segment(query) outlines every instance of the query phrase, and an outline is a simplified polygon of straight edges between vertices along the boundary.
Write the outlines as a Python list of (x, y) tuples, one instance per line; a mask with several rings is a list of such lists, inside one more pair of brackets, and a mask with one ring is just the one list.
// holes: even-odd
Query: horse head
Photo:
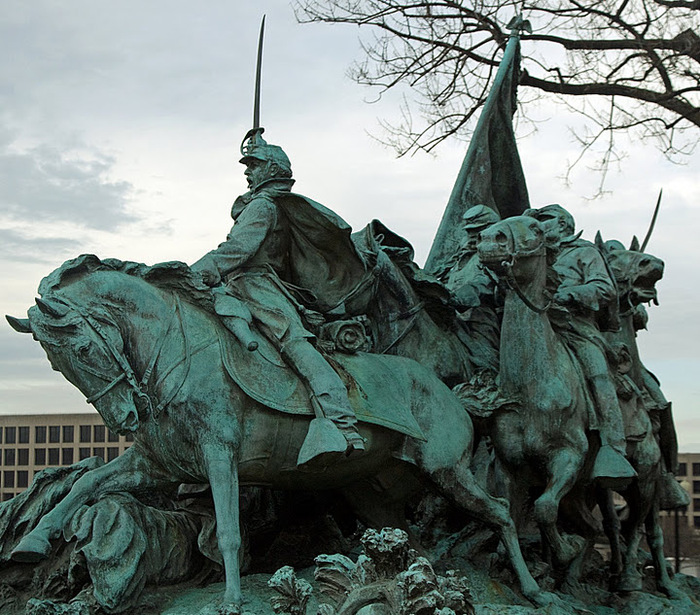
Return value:
[(28, 310), (28, 319), (7, 318), (11, 325), (18, 331), (32, 334), (44, 349), (53, 369), (60, 372), (87, 397), (86, 401), (94, 405), (111, 431), (122, 434), (136, 431), (141, 417), (146, 410), (144, 397), (135, 384), (132, 370), (130, 375), (124, 355), (124, 342), (117, 326), (110, 320), (106, 311), (93, 309), (91, 313), (58, 294), (50, 294), (36, 300), (36, 304)]
[(644, 303), (653, 302), (658, 305), (656, 283), (663, 277), (664, 265), (662, 260), (652, 255), (639, 251), (638, 244), (627, 250), (620, 241), (610, 240), (605, 242), (598, 236), (595, 241), (604, 255), (617, 284), (621, 305), (621, 309), (632, 308)]
[(480, 233), (477, 248), (477, 252), (481, 263), (499, 277), (513, 277), (519, 284), (526, 284), (541, 277), (539, 273), (544, 271), (541, 257), (545, 255), (547, 250), (547, 242), (543, 228), (537, 220), (528, 216), (515, 216), (500, 221), (487, 228)]

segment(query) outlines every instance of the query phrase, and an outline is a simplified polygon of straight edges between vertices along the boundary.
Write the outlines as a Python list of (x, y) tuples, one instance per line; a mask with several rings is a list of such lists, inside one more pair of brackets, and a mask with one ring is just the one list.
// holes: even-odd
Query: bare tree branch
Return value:
[[(602, 171), (622, 155), (616, 151), (615, 135), (626, 131), (653, 142), (670, 158), (676, 160), (694, 150), (700, 137), (700, 0), (523, 0), (517, 3), (535, 30), (522, 36), (521, 98), (529, 93), (556, 99), (582, 115), (588, 126), (577, 134), (583, 155), (603, 148), (599, 162)], [(355, 24), (374, 36), (362, 38), (364, 57), (349, 72), (355, 80), (383, 92), (398, 88), (405, 96), (401, 116), (397, 123), (382, 122), (387, 142), (401, 155), (418, 150), (431, 150), (449, 136), (468, 137), (478, 111), (484, 101), (509, 36), (504, 26), (514, 15), (514, 4), (496, 0), (293, 0), (298, 21)]]

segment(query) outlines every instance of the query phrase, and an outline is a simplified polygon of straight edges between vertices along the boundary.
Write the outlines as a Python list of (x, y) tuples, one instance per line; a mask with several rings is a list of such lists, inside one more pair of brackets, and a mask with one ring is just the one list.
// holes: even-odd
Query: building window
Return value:
[(29, 465), (29, 449), (18, 449), (17, 456), (17, 465), (24, 466)]
[(14, 466), (15, 464), (15, 449), (5, 449), (4, 454), (4, 465), (7, 466)]
[(86, 448), (82, 447), (80, 448), (79, 449), (79, 460), (81, 461), (90, 457), (91, 456), (90, 452), (90, 448)]
[(700, 515), (694, 515), (693, 519), (695, 528), (700, 528)]
[(47, 430), (46, 426), (35, 426), (35, 443), (39, 443), (41, 444), (46, 443), (47, 434)]
[(108, 442), (118, 442), (119, 438), (118, 434), (115, 433), (110, 430), (108, 430), (108, 437), (107, 435)]
[(42, 448), (36, 448), (35, 451), (35, 460), (34, 464), (38, 466), (42, 465), (46, 465), (46, 449)]
[(683, 462), (682, 462), (678, 464), (678, 469), (677, 476), (683, 476), (683, 477), (687, 475), (687, 463)]
[(108, 447), (107, 452), (108, 457), (107, 461), (111, 461), (115, 459), (119, 456), (119, 451), (118, 447)]
[(49, 443), (60, 443), (60, 426), (49, 426)]
[(73, 464), (74, 450), (73, 448), (62, 448), (62, 465), (69, 465)]
[(105, 455), (105, 451), (104, 447), (97, 447), (93, 448), (93, 456), (101, 457), (104, 461)]
[(696, 512), (700, 513), (700, 498), (696, 498), (698, 497), (694, 498), (693, 499), (693, 507)]
[(18, 442), (22, 444), (29, 444), (29, 426), (20, 426), (18, 432)]
[(15, 484), (15, 475), (14, 471), (3, 471), (3, 488), (14, 488)]
[(28, 471), (24, 470), (17, 472), (17, 488), (28, 488)]
[(94, 442), (105, 442), (105, 425), (94, 425)]
[(16, 435), (16, 428), (14, 427), (6, 427), (5, 432), (5, 443), (8, 444), (13, 444), (15, 443)]
[(12, 499), (13, 499), (14, 495), (15, 494), (9, 493), (4, 493), (2, 499), (4, 501), (8, 501)]
[(127, 442), (133, 442), (134, 440), (134, 435), (132, 432), (128, 432), (130, 433), (127, 433), (125, 438)]
[(700, 463), (692, 463), (692, 475), (695, 476), (700, 476)]
[(694, 480), (692, 483), (693, 493), (696, 494), (700, 494), (700, 480)]
[(80, 442), (91, 442), (91, 425), (80, 425)]
[(63, 443), (70, 443), (74, 442), (74, 426), (70, 425), (65, 425), (67, 426), (63, 426)]
[(55, 466), (59, 465), (59, 448), (48, 448), (48, 465), (55, 465)]

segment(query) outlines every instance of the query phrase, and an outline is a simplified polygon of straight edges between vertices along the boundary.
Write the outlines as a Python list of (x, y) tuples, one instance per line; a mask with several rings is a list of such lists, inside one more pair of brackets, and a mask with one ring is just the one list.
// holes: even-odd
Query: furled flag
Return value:
[(530, 28), (528, 22), (517, 16), (509, 25), (512, 29), (504, 55), (473, 135), (425, 265), (425, 270), (432, 273), (442, 269), (458, 249), (463, 235), (462, 217), (468, 208), (481, 204), (491, 207), (503, 218), (520, 214), (529, 207), (528, 193), (514, 134), (512, 118), (516, 108), (518, 83), (520, 70), (520, 30)]

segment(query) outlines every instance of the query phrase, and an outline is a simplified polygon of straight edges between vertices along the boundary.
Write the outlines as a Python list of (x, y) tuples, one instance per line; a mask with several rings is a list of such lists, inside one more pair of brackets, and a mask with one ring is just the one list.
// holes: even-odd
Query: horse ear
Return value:
[(595, 244), (601, 252), (606, 253), (608, 252), (607, 247), (604, 242), (600, 230), (598, 230), (595, 237)]
[(22, 333), (33, 333), (30, 325), (29, 319), (25, 318), (21, 319), (6, 314), (6, 319), (12, 328), (16, 331)]
[(632, 239), (630, 247), (630, 251), (640, 251), (640, 244), (639, 240), (635, 234)]
[(69, 311), (69, 307), (66, 304), (55, 299), (48, 299), (36, 298), (35, 301), (41, 312), (45, 315), (57, 318), (61, 318), (67, 315)]

